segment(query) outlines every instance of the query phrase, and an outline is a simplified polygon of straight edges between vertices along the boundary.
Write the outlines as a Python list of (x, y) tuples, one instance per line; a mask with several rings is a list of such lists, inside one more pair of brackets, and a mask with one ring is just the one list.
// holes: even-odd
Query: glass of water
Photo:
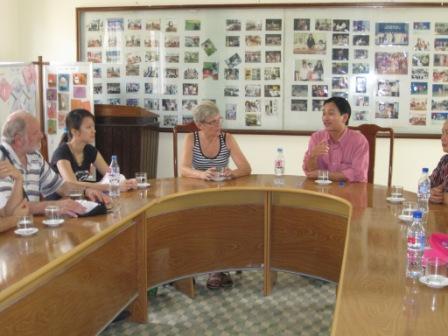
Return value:
[(45, 208), (45, 212), (47, 224), (52, 225), (56, 225), (60, 223), (61, 221), (61, 210), (59, 206), (55, 205), (50, 205)]
[(321, 181), (327, 181), (329, 178), (329, 171), (327, 170), (318, 170), (318, 180)]
[(393, 198), (401, 198), (403, 195), (403, 188), (402, 186), (394, 185), (396, 186), (392, 186), (391, 193), (390, 197), (391, 196)]
[(137, 188), (142, 189), (147, 187), (147, 173), (145, 172), (137, 172), (135, 173), (135, 177), (137, 184)]
[(17, 228), (21, 230), (26, 230), (34, 227), (33, 220), (33, 216), (31, 215), (22, 215), (24, 216), (20, 216), (20, 217), (17, 224)]
[(227, 167), (223, 166), (217, 166), (216, 168), (215, 166), (215, 171), (213, 180), (216, 181), (224, 181), (226, 179), (225, 172)]
[(447, 277), (447, 262), (441, 258), (435, 255), (431, 255), (427, 256), (424, 256), (423, 262), (425, 279), (427, 285), (432, 287), (436, 287), (436, 288), (440, 286), (446, 281)]
[(75, 188), (69, 191), (69, 197), (74, 200), (82, 200), (84, 195), (84, 193), (83, 189), (79, 188)]
[(407, 202), (403, 202), (402, 215), (408, 217), (412, 218), (413, 217), (413, 213), (416, 209), (417, 211), (417, 204), (416, 202), (406, 201)]

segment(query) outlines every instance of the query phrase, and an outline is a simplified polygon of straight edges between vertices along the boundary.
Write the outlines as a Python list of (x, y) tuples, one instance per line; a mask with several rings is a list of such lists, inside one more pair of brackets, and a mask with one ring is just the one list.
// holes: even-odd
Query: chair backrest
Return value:
[(50, 160), (48, 153), (48, 143), (46, 134), (43, 134), (42, 140), (41, 141), (41, 145), (40, 152), (44, 158), (47, 162)]
[(178, 177), (178, 133), (189, 133), (194, 132), (199, 130), (195, 123), (194, 122), (190, 122), (190, 123), (182, 125), (176, 125), (173, 129), (173, 159), (174, 173), (174, 177)]
[(369, 158), (368, 181), (370, 183), (374, 183), (375, 152), (376, 146), (376, 138), (378, 133), (389, 135), (388, 136), (390, 140), (389, 154), (388, 177), (388, 186), (391, 186), (392, 177), (393, 159), (394, 133), (393, 128), (384, 128), (374, 124), (363, 124), (358, 126), (349, 126), (349, 128), (354, 130), (358, 130), (365, 136), (368, 141), (369, 145)]

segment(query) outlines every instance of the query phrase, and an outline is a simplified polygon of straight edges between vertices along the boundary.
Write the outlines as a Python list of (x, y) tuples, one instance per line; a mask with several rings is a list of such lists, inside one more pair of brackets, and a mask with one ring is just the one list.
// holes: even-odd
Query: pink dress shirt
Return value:
[(368, 169), (369, 163), (369, 148), (367, 139), (359, 132), (347, 128), (338, 141), (333, 141), (327, 130), (321, 130), (313, 133), (309, 142), (308, 149), (305, 155), (303, 163), (303, 169), (306, 173), (305, 163), (308, 159), (313, 148), (322, 141), (325, 140), (329, 146), (329, 150), (328, 154), (318, 157), (317, 161), (318, 165), (318, 169), (326, 169), (330, 172), (342, 172), (349, 182), (367, 182)]

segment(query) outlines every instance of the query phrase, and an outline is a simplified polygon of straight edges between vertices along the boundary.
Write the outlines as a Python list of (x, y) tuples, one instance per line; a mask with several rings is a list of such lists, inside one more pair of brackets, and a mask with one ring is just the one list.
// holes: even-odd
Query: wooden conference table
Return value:
[[(260, 295), (273, 292), (271, 270), (284, 270), (302, 273), (339, 282), (332, 335), (446, 335), (448, 328), (448, 289), (435, 290), (405, 279), (406, 262), (405, 227), (395, 218), (401, 206), (386, 203), (387, 187), (366, 184), (353, 184), (321, 186), (297, 176), (287, 176), (280, 180), (271, 175), (254, 175), (221, 183), (179, 178), (153, 180), (149, 190), (124, 193), (114, 212), (104, 216), (68, 220), (59, 228), (44, 228), (39, 217), (34, 218), (40, 230), (37, 235), (20, 239), (11, 231), (0, 235), (0, 335), (93, 335), (102, 330), (124, 307), (129, 306), (134, 322), (147, 322), (147, 289), (159, 284), (214, 270), (260, 268), (264, 273), (264, 284), (260, 284)], [(447, 232), (447, 206), (431, 205), (428, 221), (428, 232)], [(406, 192), (406, 198), (415, 200), (415, 195)]]

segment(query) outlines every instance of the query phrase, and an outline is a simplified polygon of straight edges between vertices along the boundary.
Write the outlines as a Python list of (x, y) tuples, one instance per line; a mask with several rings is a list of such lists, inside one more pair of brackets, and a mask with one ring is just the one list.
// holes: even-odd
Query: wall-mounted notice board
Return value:
[(331, 96), (347, 97), (352, 106), (351, 124), (372, 123), (393, 128), (398, 132), (424, 135), (440, 133), (441, 122), (448, 117), (448, 12), (440, 6), (422, 4), (418, 5), (348, 6), (298, 6), (282, 5), (270, 6), (204, 7), (200, 8), (184, 7), (78, 8), (78, 59), (93, 63), (93, 89), (95, 103), (138, 105), (160, 114), (162, 128), (191, 121), (191, 110), (200, 100), (215, 100), (222, 113), (225, 128), (232, 129), (312, 131), (321, 128), (322, 101)]
[(45, 131), (48, 136), (48, 150), (50, 157), (58, 145), (61, 137), (65, 129), (65, 120), (66, 116), (71, 110), (78, 109), (85, 109), (94, 114), (93, 104), (92, 81), (92, 65), (86, 62), (82, 63), (67, 63), (66, 64), (52, 63), (44, 67), (43, 80), (43, 86), (45, 99), (44, 102), (44, 109)]

